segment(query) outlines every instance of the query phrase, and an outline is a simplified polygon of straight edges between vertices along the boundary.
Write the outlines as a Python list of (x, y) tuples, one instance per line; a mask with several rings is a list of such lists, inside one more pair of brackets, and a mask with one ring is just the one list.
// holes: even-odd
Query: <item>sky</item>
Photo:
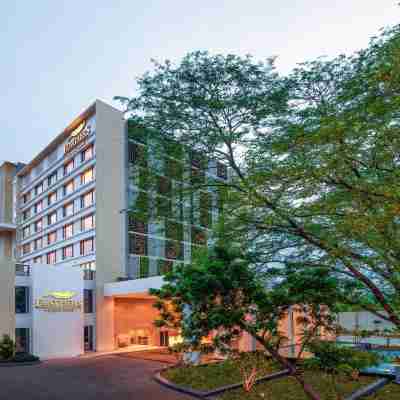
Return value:
[(113, 100), (113, 96), (129, 96), (134, 94), (136, 78), (152, 68), (151, 59), (177, 61), (190, 51), (208, 50), (212, 53), (251, 55), (260, 60), (273, 56), (278, 56), (276, 64), (279, 72), (286, 75), (297, 63), (323, 56), (333, 57), (341, 53), (349, 54), (367, 46), (370, 37), (377, 34), (380, 28), (399, 23), (400, 7), (395, 0), (184, 0), (79, 0), (39, 0), (33, 1), (13, 0), (2, 3), (0, 13), (1, 32), (0, 37), (0, 160), (28, 162), (70, 123), (74, 118), (97, 98), (118, 106)]

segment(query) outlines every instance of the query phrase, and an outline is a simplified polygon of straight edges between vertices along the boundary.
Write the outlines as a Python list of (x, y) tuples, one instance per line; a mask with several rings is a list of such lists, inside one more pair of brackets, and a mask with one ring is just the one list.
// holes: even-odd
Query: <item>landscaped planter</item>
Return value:
[(5, 367), (22, 366), (26, 366), (39, 364), (41, 362), (39, 358), (30, 354), (16, 354), (14, 357), (8, 360), (4, 360), (0, 359), (0, 367)]
[[(205, 398), (215, 396), (228, 391), (232, 390), (237, 389), (243, 386), (243, 382), (238, 383), (229, 385), (222, 386), (218, 388), (212, 390), (206, 391), (202, 391), (183, 386), (178, 385), (170, 381), (161, 375), (162, 373), (174, 367), (166, 367), (159, 371), (154, 375), (154, 379), (159, 383), (167, 387), (176, 391), (194, 396), (200, 398)], [(279, 378), (289, 375), (289, 370), (283, 370), (262, 377), (256, 380), (256, 384), (262, 382)]]

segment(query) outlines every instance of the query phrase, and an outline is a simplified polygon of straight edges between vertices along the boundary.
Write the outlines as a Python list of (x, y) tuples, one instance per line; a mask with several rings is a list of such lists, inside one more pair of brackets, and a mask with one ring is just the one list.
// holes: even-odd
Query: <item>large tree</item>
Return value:
[(400, 138), (399, 124), (400, 74), (400, 28), (396, 26), (372, 40), (368, 48), (350, 57), (341, 56), (333, 60), (319, 60), (300, 65), (286, 78), (279, 77), (273, 69), (273, 60), (256, 64), (250, 57), (224, 56), (198, 52), (187, 55), (179, 65), (155, 63), (155, 69), (138, 80), (138, 96), (123, 99), (131, 119), (144, 126), (198, 150), (208, 157), (221, 160), (230, 167), (231, 179), (226, 183), (208, 181), (204, 184), (217, 189), (225, 201), (224, 234), (235, 240), (241, 240), (256, 261), (260, 276), (285, 275), (298, 271), (314, 271), (322, 268), (343, 282), (351, 283), (351, 291), (338, 289), (345, 302), (359, 304), (400, 327), (400, 257), (399, 224), (400, 200), (399, 186)]

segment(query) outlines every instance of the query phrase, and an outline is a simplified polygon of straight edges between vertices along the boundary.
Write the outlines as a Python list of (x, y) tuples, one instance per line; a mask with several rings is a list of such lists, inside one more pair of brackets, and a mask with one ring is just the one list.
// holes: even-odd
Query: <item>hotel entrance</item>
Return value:
[(158, 317), (158, 312), (153, 306), (155, 299), (148, 295), (132, 295), (118, 297), (114, 297), (114, 314), (115, 342), (116, 348), (131, 347), (141, 349), (139, 348), (159, 347), (161, 339), (159, 329), (154, 326), (154, 320)]

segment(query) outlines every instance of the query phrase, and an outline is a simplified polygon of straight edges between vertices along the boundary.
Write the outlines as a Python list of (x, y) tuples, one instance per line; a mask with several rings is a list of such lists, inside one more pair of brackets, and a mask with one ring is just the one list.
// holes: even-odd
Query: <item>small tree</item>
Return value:
[(0, 342), (0, 358), (7, 360), (11, 359), (15, 354), (16, 347), (14, 342), (9, 335), (4, 334)]
[[(212, 251), (199, 253), (192, 264), (177, 266), (164, 277), (166, 282), (160, 290), (151, 290), (152, 294), (158, 296), (159, 300), (155, 305), (160, 311), (160, 317), (156, 322), (157, 326), (181, 327), (183, 337), (188, 339), (193, 347), (197, 347), (205, 336), (214, 335), (215, 347), (224, 349), (243, 332), (247, 332), (257, 340), (279, 364), (288, 369), (290, 373), (302, 386), (307, 395), (314, 400), (320, 399), (319, 395), (306, 383), (294, 364), (280, 355), (279, 348), (281, 344), (282, 334), (279, 329), (279, 322), (298, 301), (304, 300), (308, 292), (303, 290), (304, 280), (295, 280), (295, 275), (291, 276), (291, 280), (284, 282), (267, 291), (266, 282), (255, 270), (239, 248), (227, 248), (217, 245)], [(314, 327), (329, 327), (331, 317), (326, 312), (326, 307), (320, 307), (321, 300), (334, 299), (334, 284), (322, 274), (311, 277), (307, 284), (311, 287), (318, 284), (318, 296), (309, 296), (308, 312)], [(191, 307), (191, 316), (183, 322), (185, 307)], [(313, 329), (316, 336), (318, 329)]]

